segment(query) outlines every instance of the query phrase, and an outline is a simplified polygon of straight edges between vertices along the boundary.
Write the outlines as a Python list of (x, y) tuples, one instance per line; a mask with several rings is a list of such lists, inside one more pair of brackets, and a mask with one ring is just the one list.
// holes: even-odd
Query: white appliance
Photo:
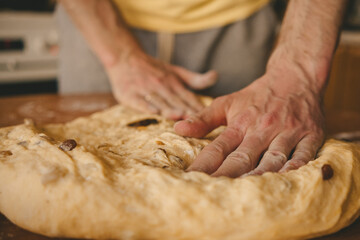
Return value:
[(6, 12), (0, 12), (0, 84), (7, 83), (32, 82), (47, 81), (56, 79), (57, 75), (58, 34), (56, 28), (55, 20), (52, 13), (24, 12)]

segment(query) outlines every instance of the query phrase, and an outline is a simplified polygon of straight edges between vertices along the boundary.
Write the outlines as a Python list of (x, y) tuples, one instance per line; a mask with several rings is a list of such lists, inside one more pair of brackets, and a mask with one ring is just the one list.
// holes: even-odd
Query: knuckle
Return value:
[(228, 161), (237, 165), (241, 165), (239, 166), (245, 165), (245, 167), (249, 167), (254, 168), (253, 163), (249, 154), (244, 152), (238, 151), (234, 151), (236, 152), (232, 152), (227, 158)]
[(258, 115), (260, 112), (260, 111), (259, 107), (255, 106), (256, 105), (252, 105), (248, 107), (247, 112), (248, 114), (254, 116), (254, 115)]
[[(205, 152), (207, 153), (201, 156), (205, 157), (202, 159), (203, 164), (205, 165), (210, 169), (217, 169), (219, 166), (219, 152), (218, 152), (214, 149), (210, 149)], [(220, 163), (222, 162), (221, 160)]]
[(286, 154), (280, 151), (276, 150), (270, 150), (266, 151), (263, 158), (275, 159), (273, 160), (277, 161), (280, 160), (280, 162), (285, 163), (287, 161), (287, 157)]
[(238, 114), (235, 118), (235, 122), (241, 126), (245, 126), (244, 125), (248, 126), (252, 124), (255, 124), (256, 120), (256, 117), (259, 113), (259, 111), (257, 107), (255, 106), (250, 106), (250, 107), (240, 114)]
[(310, 159), (301, 158), (297, 160), (297, 163), (299, 167), (304, 165), (308, 163), (310, 160)]
[(306, 164), (307, 163), (309, 162), (305, 160), (307, 159), (301, 158), (296, 158), (298, 159), (294, 159), (290, 161), (289, 160), (289, 165), (290, 165), (295, 169), (296, 169)]
[(262, 120), (261, 125), (263, 128), (267, 128), (273, 125), (278, 123), (278, 118), (279, 120), (278, 114), (274, 112), (270, 112), (272, 113), (268, 113), (263, 116)]
[(295, 129), (300, 127), (298, 126), (302, 126), (301, 122), (298, 118), (294, 117), (289, 117), (288, 119), (287, 117), (286, 124), (287, 128), (290, 129)]
[(157, 84), (161, 84), (162, 82), (162, 77), (158, 76), (154, 76), (149, 78), (152, 83)]
[(209, 153), (213, 156), (221, 155), (224, 159), (226, 157), (225, 154), (225, 148), (224, 150), (226, 143), (222, 141), (214, 141), (212, 145), (211, 144), (211, 148), (209, 144), (208, 153)]
[(224, 134), (225, 138), (229, 140), (234, 140), (242, 138), (243, 134), (242, 131), (234, 127), (230, 127), (226, 128), (226, 129), (223, 134)]
[(283, 168), (287, 171), (292, 170), (294, 170), (298, 168), (298, 167), (294, 161), (288, 161), (284, 166)]
[(311, 159), (313, 159), (314, 155), (311, 150), (307, 150), (303, 149), (305, 150), (297, 150), (295, 153), (295, 160), (304, 160), (308, 159), (308, 161)]
[(324, 134), (323, 132), (315, 132), (317, 133), (310, 132), (312, 133), (308, 133), (306, 137), (307, 137), (310, 142), (316, 145), (321, 142), (322, 142), (322, 141)]
[(310, 156), (312, 155), (312, 151), (309, 149), (298, 149), (297, 151), (296, 149), (296, 154), (303, 156), (311, 157)]
[(235, 120), (236, 124), (238, 124), (238, 125), (243, 127), (246, 126), (251, 125), (249, 124), (253, 122), (253, 118), (250, 115), (246, 114), (242, 114), (238, 116), (237, 116)]

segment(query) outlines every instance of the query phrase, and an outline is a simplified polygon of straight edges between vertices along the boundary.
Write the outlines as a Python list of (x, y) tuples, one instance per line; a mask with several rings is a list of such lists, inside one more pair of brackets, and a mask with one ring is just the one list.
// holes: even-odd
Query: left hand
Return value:
[(147, 55), (140, 50), (130, 52), (126, 57), (119, 57), (117, 61), (112, 66), (107, 68), (107, 72), (112, 85), (112, 91), (116, 99), (123, 104), (131, 107), (140, 111), (156, 114), (160, 114), (167, 118), (175, 120), (183, 119), (187, 116), (203, 109), (204, 107), (193, 92), (187, 89), (186, 85), (194, 89), (202, 89), (212, 85), (216, 82), (217, 74), (214, 70), (204, 74), (192, 72), (182, 67), (164, 63)]
[(321, 101), (320, 92), (313, 89), (311, 84), (303, 79), (307, 75), (291, 68), (287, 68), (292, 70), (270, 71), (252, 84), (240, 91), (215, 99), (211, 105), (195, 115), (185, 120), (178, 122), (175, 126), (175, 131), (181, 135), (201, 138), (220, 125), (227, 125), (227, 127), (213, 142), (206, 146), (188, 169), (192, 171), (201, 171), (216, 176), (238, 177), (247, 174), (261, 174), (268, 171), (272, 172), (293, 170), (298, 168), (314, 158), (324, 139), (323, 124), (323, 114), (321, 108)]

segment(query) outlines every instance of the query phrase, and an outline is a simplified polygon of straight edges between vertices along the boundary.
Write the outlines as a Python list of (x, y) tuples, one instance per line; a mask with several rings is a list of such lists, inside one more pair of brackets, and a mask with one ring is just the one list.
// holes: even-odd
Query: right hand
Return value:
[(186, 88), (185, 84), (194, 89), (202, 89), (213, 85), (217, 79), (217, 73), (213, 70), (203, 74), (195, 73), (178, 66), (164, 63), (149, 56), (142, 53), (132, 54), (125, 58), (120, 59), (107, 70), (112, 86), (113, 93), (117, 101), (141, 111), (159, 114), (171, 119), (176, 120), (182, 119), (199, 111), (204, 107), (195, 94)]

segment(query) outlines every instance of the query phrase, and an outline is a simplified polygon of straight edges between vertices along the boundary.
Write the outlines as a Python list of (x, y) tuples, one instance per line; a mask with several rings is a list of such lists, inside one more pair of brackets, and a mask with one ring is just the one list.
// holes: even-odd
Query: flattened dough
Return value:
[[(155, 115), (141, 114), (121, 106), (116, 106), (108, 110), (64, 124), (36, 126), (29, 121), (21, 125), (0, 129), (0, 211), (13, 222), (23, 228), (43, 235), (80, 238), (125, 239), (301, 239), (332, 233), (350, 224), (359, 216), (360, 202), (360, 154), (359, 145), (330, 140), (323, 147), (317, 159), (297, 170), (283, 174), (273, 173), (236, 179), (223, 177), (213, 178), (203, 173), (183, 171), (221, 129), (205, 139), (185, 138), (174, 134), (172, 122)], [(64, 151), (58, 147), (65, 139), (75, 139), (78, 145), (70, 151)], [(328, 163), (334, 172), (332, 179), (323, 180), (321, 168)]]

